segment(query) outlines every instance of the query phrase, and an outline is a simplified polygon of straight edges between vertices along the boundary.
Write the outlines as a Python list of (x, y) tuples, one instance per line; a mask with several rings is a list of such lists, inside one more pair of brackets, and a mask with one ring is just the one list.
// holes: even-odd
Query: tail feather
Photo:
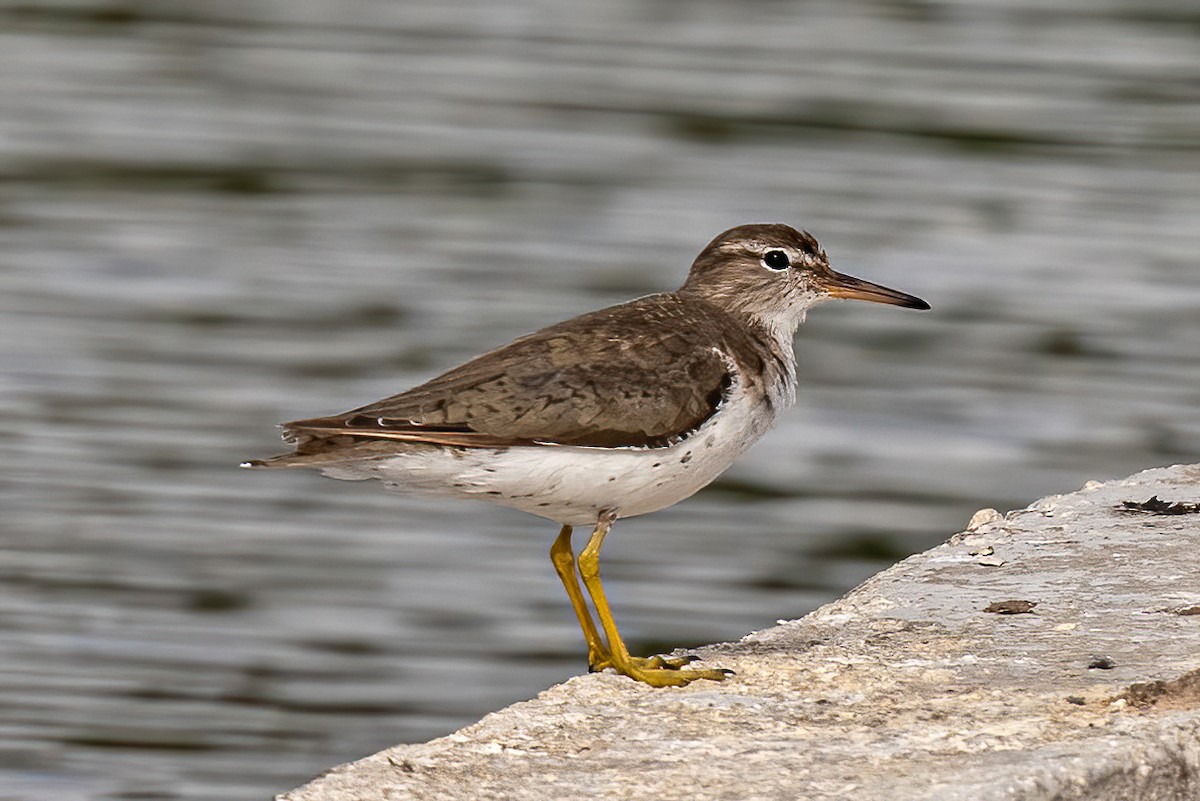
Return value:
[(301, 438), (294, 452), (263, 459), (248, 460), (239, 464), (244, 469), (280, 469), (296, 467), (318, 468), (326, 466), (394, 456), (411, 447), (394, 441), (357, 439), (352, 437)]

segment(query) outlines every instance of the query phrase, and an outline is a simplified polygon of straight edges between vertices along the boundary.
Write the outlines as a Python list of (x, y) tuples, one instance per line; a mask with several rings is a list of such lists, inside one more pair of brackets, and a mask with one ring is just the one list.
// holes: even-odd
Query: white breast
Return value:
[(735, 380), (724, 403), (700, 428), (675, 445), (652, 448), (607, 448), (551, 445), (514, 447), (502, 449), (422, 449), (389, 458), (323, 468), (325, 475), (347, 479), (380, 478), (390, 489), (426, 495), (478, 499), (512, 507), (563, 524), (592, 525), (604, 509), (626, 518), (659, 510), (683, 500), (714, 480), (772, 427), (779, 412), (794, 402), (794, 381), (787, 375), (784, 385), (772, 388), (769, 402), (746, 391), (745, 380)]

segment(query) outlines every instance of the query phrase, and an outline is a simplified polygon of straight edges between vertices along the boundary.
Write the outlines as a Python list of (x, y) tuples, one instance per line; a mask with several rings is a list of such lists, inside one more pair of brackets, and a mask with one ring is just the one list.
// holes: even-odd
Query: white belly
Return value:
[(604, 448), (547, 445), (489, 449), (440, 449), (424, 447), (389, 458), (323, 467), (325, 475), (343, 479), (380, 479), (389, 489), (426, 495), (484, 500), (515, 508), (562, 524), (587, 525), (595, 523), (601, 511), (610, 511), (621, 517), (641, 515), (671, 506), (713, 481), (774, 424), (777, 410), (793, 399), (788, 386), (774, 404), (756, 403), (743, 392), (734, 391), (717, 413), (683, 441), (670, 446), (654, 448)]

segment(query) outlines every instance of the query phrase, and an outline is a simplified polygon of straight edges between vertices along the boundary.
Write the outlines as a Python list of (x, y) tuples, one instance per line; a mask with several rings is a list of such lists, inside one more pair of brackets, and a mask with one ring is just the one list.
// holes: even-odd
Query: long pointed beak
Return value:
[(886, 287), (847, 275), (831, 271), (826, 275), (821, 277), (820, 282), (826, 294), (833, 298), (861, 300), (899, 306), (912, 309), (927, 310), (931, 308), (927, 302), (917, 297)]

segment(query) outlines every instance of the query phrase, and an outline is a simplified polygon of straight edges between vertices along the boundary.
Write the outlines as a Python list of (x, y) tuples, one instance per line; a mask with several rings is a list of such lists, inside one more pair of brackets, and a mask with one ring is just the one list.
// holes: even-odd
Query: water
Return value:
[(743, 221), (784, 220), (815, 232), (839, 269), (926, 297), (931, 314), (847, 303), (818, 309), (800, 332), (801, 405), (719, 484), (671, 510), (621, 524), (605, 548), (605, 572), (620, 622), (639, 652), (727, 638), (805, 613), (903, 555), (940, 542), (981, 506), (1017, 507), (1040, 495), (1200, 454), (1200, 66), (1196, 10), (1168, 2), (938, 4), (817, 2), (572, 4), (327, 2), (116, 5), (85, 1), (4, 5), (0, 42), (0, 452), (0, 797), (7, 799), (253, 799), (286, 789), (339, 761), (446, 732), (583, 669), (583, 645), (546, 555), (554, 527), (509, 510), (408, 499), (307, 474), (245, 474), (238, 461), (277, 452), (276, 421), (346, 409), (397, 391), (515, 335), (586, 310), (678, 284), (695, 252), (718, 231)]

